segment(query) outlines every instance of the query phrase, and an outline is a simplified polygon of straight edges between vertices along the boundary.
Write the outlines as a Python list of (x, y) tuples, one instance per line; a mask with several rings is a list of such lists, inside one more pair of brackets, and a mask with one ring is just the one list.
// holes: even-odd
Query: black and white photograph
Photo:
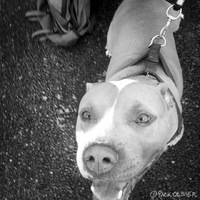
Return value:
[(25, 0), (0, 0), (0, 200), (200, 200), (200, 195), (200, 33), (200, 0)]

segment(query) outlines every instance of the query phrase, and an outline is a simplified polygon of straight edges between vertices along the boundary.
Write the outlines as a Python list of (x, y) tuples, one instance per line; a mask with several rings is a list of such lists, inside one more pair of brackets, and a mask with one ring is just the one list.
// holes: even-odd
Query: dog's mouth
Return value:
[(92, 183), (91, 189), (93, 193), (98, 200), (127, 200), (132, 189), (135, 185), (137, 181), (136, 179), (129, 180), (122, 182), (109, 182), (102, 180), (95, 179)]
[(93, 179), (91, 189), (93, 193), (98, 200), (128, 200), (130, 194), (132, 190), (135, 186), (136, 184), (151, 167), (154, 162), (153, 162), (149, 164), (139, 173), (139, 174), (127, 180), (123, 181), (113, 182), (115, 181), (108, 181), (97, 179)]

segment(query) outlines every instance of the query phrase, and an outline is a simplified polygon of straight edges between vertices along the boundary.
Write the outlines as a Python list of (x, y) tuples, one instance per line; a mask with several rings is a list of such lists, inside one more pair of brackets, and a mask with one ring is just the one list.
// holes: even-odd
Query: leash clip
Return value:
[(184, 18), (184, 15), (182, 13), (182, 9), (181, 7), (177, 16), (171, 16), (173, 15), (169, 14), (170, 10), (175, 6), (173, 5), (169, 6), (169, 7), (166, 12), (166, 14), (167, 18), (171, 21), (169, 22), (176, 20), (181, 17), (182, 18)]
[(169, 6), (166, 12), (166, 17), (167, 15), (168, 20), (165, 26), (161, 29), (160, 33), (160, 37), (163, 37), (167, 31), (169, 26), (171, 22), (176, 20), (181, 17), (182, 18), (184, 17), (182, 13), (182, 9), (181, 7), (177, 16), (172, 16), (174, 15), (169, 14), (170, 10), (174, 7), (174, 5), (170, 5), (172, 6)]

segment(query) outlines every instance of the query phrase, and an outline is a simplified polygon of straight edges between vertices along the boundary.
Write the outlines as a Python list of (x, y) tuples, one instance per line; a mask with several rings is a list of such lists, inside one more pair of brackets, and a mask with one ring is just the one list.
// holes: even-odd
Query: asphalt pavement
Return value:
[[(41, 28), (38, 23), (29, 23), (24, 16), (26, 11), (36, 9), (36, 0), (25, 1), (21, 0), (0, 0), (0, 133), (0, 200), (91, 200), (90, 182), (82, 178), (76, 166), (76, 156), (75, 127), (78, 105), (81, 98), (85, 91), (85, 82), (95, 82), (104, 80), (105, 73), (109, 60), (105, 55), (106, 34), (113, 15), (121, 0), (101, 1), (98, 12), (97, 20), (93, 32), (84, 36), (75, 46), (68, 48), (57, 47), (49, 41), (41, 43), (31, 37), (32, 32)], [(185, 17), (179, 30), (175, 35), (178, 53), (183, 71), (184, 83), (184, 92), (182, 101), (185, 130), (182, 140), (175, 146), (168, 150), (136, 186), (129, 200), (148, 200), (152, 198), (167, 200), (180, 200), (200, 199), (200, 177), (199, 173), (200, 153), (200, 53), (200, 0), (186, 0), (183, 9)]]

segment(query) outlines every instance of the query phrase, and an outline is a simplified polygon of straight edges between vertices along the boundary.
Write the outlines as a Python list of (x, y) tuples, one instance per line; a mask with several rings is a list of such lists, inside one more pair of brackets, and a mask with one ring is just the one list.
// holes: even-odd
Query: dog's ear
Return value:
[(86, 92), (90, 91), (89, 90), (95, 86), (99, 85), (100, 84), (102, 83), (100, 82), (96, 82), (98, 83), (86, 83)]
[(86, 83), (86, 92), (90, 90), (90, 88), (94, 85), (91, 83)]
[(173, 102), (173, 97), (169, 90), (169, 88), (167, 84), (166, 83), (162, 83), (158, 85), (158, 86), (160, 90), (161, 94), (163, 97), (166, 103), (168, 109), (173, 108), (174, 108), (175, 104), (174, 100)]

